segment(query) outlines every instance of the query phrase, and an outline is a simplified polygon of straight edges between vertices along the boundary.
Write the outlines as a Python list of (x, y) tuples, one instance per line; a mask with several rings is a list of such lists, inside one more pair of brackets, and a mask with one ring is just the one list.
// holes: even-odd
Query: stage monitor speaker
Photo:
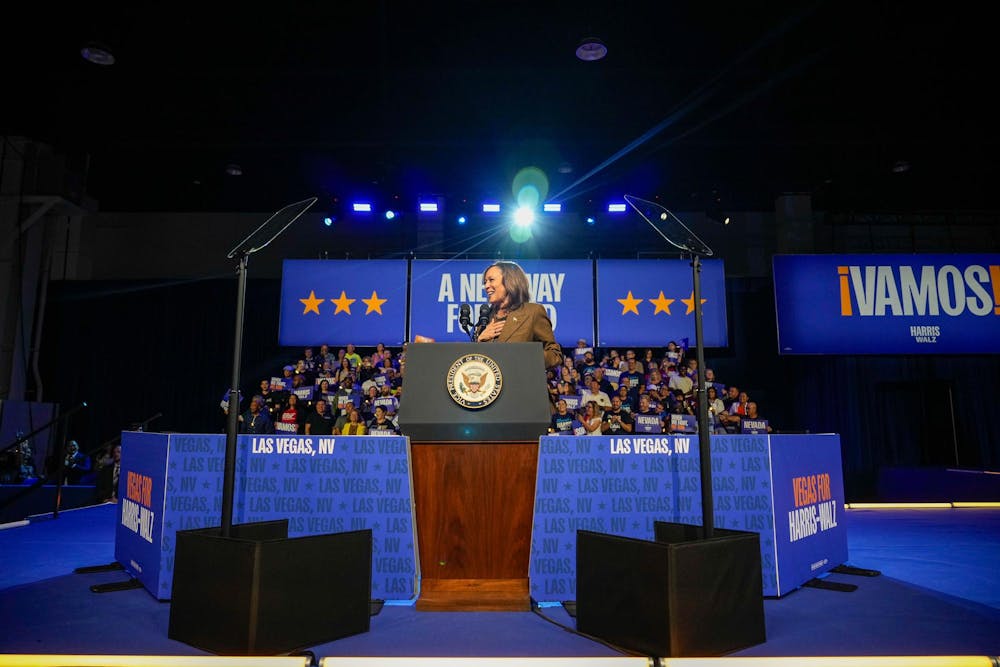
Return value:
[(287, 520), (232, 525), (231, 537), (222, 537), (220, 527), (182, 531), (176, 533), (175, 561), (168, 637), (216, 654), (241, 655), (271, 655), (282, 654), (369, 630), (372, 544), (372, 531), (368, 530), (287, 538)]
[(577, 629), (629, 650), (656, 657), (695, 656), (718, 656), (765, 641), (759, 534), (717, 528), (711, 539), (703, 539), (700, 526), (655, 522), (656, 542), (582, 530), (577, 531)]

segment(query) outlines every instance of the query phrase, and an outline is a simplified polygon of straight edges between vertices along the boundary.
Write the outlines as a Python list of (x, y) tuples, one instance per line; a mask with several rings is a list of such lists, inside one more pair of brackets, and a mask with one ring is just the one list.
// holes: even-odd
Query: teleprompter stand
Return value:
[(250, 255), (266, 247), (318, 200), (314, 197), (282, 207), (228, 253), (227, 258), (237, 260), (238, 289), (224, 469), (221, 526), (177, 532), (168, 637), (210, 652), (233, 655), (281, 654), (368, 630), (372, 547), (370, 530), (289, 538), (287, 520), (232, 525), (239, 415), (239, 390), (247, 267)]
[(662, 238), (691, 257), (698, 375), (698, 411), (702, 512), (702, 526), (656, 521), (654, 542), (580, 530), (577, 534), (577, 629), (625, 648), (660, 657), (720, 655), (766, 641), (764, 619), (759, 538), (757, 533), (714, 528), (710, 439), (705, 372), (700, 276), (702, 258), (714, 252), (670, 211), (653, 202), (628, 195), (624, 198)]

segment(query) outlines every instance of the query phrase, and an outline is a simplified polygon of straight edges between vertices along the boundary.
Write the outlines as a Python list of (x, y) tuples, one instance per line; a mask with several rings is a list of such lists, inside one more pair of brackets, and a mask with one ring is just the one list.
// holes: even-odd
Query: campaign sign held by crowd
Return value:
[[(694, 302), (691, 261), (684, 260), (597, 260), (597, 301), (599, 346), (666, 346), (670, 340), (695, 339)], [(700, 280), (704, 339), (707, 347), (724, 347), (728, 344), (724, 266), (722, 260), (703, 260)]]
[(374, 345), (380, 342), (390, 345), (400, 345), (405, 339), (407, 260), (284, 260), (283, 267), (279, 329), (279, 343), (284, 346), (316, 345), (325, 342), (336, 344)]
[(1000, 254), (919, 254), (915, 255), (777, 255), (773, 260), (779, 353), (786, 354), (994, 354), (1000, 351)]

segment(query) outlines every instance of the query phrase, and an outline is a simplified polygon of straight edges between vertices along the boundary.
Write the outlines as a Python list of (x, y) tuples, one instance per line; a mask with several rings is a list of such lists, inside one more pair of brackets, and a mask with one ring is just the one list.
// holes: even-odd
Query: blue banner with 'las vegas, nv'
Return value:
[[(407, 438), (392, 436), (299, 436), (278, 434), (263, 436), (240, 436), (237, 445), (233, 524), (288, 519), (289, 538), (372, 528), (373, 538), (371, 597), (409, 600), (415, 596), (418, 564), (410, 471), (410, 450)], [(167, 434), (124, 432), (119, 492), (120, 506), (115, 549), (116, 560), (159, 600), (171, 597), (177, 531), (221, 525), (222, 489), (226, 441), (224, 434)]]
[[(490, 266), (490, 261), (464, 260), (413, 260), (411, 274), (411, 304), (410, 331), (412, 335), (427, 336), (439, 342), (460, 342), (470, 340), (458, 323), (461, 304), (470, 304), (472, 324), (477, 322), (480, 305), (487, 302), (483, 288), (483, 272)], [(593, 340), (593, 289), (592, 266), (590, 260), (518, 260), (527, 275), (532, 301), (542, 304), (552, 321), (556, 340), (563, 346), (574, 346), (579, 339)]]
[(1000, 254), (923, 254), (919, 255), (777, 255), (773, 261), (779, 352), (787, 354), (907, 354), (1000, 353)]
[(400, 345), (405, 339), (407, 260), (285, 260), (283, 264), (279, 334), (279, 343), (284, 346), (315, 345), (326, 343), (341, 345), (349, 343), (372, 346), (380, 342), (389, 345)]
[[(681, 341), (686, 338), (694, 346), (695, 336), (693, 280), (690, 260), (597, 260), (597, 301), (599, 346), (666, 346), (669, 341)], [(728, 344), (726, 311), (724, 266), (722, 260), (705, 260), (702, 264), (700, 282), (705, 346), (722, 348)]]

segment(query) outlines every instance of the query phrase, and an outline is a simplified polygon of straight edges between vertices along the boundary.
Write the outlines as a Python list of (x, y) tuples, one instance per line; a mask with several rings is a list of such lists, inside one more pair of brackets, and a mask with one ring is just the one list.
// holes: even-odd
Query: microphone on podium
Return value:
[(475, 330), (473, 340), (477, 339), (479, 335), (486, 327), (489, 323), (491, 307), (488, 303), (485, 303), (480, 306), (479, 313), (479, 318)]
[(471, 326), (471, 308), (469, 304), (462, 303), (460, 307), (459, 316), (459, 323), (462, 329), (471, 338), (469, 339), (474, 341), (473, 334), (470, 330)]

